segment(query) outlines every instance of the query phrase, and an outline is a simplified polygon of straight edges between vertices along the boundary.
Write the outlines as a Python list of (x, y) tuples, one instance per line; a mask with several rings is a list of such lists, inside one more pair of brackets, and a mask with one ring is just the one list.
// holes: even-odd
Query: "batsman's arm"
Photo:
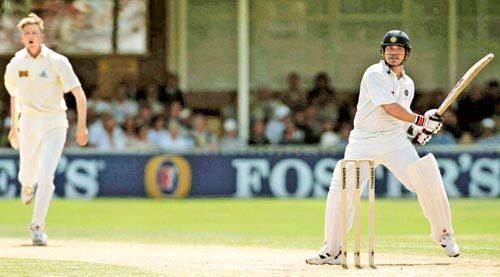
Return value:
[(389, 104), (383, 104), (382, 107), (386, 113), (394, 117), (403, 121), (415, 124), (416, 126), (423, 127), (423, 132), (431, 134), (436, 134), (441, 129), (443, 120), (441, 117), (435, 114), (435, 110), (430, 110), (424, 115), (416, 114), (411, 112), (407, 110), (397, 103), (391, 103)]
[(385, 112), (391, 116), (408, 123), (414, 123), (418, 125), (422, 125), (421, 124), (417, 124), (417, 122), (422, 115), (419, 115), (408, 111), (400, 105), (397, 103), (391, 103), (389, 104), (385, 104), (381, 105)]
[(384, 111), (390, 115), (403, 121), (405, 121), (405, 128), (408, 136), (410, 140), (414, 143), (419, 143), (424, 146), (431, 138), (432, 136), (430, 132), (426, 132), (424, 127), (416, 125), (416, 123), (421, 115), (415, 114), (408, 111), (398, 104), (393, 102), (392, 104), (388, 104), (382, 105)]
[(79, 86), (72, 89), (71, 91), (74, 96), (76, 100), (77, 110), (77, 115), (78, 119), (77, 122), (76, 141), (79, 146), (83, 146), (87, 144), (88, 140), (88, 132), (86, 124), (87, 110), (87, 103), (85, 94), (82, 88)]

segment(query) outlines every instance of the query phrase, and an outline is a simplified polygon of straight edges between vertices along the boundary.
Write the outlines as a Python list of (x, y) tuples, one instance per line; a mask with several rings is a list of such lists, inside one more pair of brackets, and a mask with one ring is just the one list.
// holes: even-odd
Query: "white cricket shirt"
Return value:
[(35, 58), (31, 57), (26, 48), (21, 50), (16, 53), (7, 66), (4, 79), (6, 89), (11, 96), (16, 96), (19, 113), (24, 114), (41, 115), (64, 114), (67, 108), (62, 93), (71, 91), (73, 88), (81, 86), (77, 76), (74, 72), (71, 65), (66, 57), (51, 50), (42, 44), (41, 52), (39, 56)]
[(357, 106), (357, 110), (354, 120), (354, 131), (358, 133), (383, 135), (385, 133), (390, 133), (399, 129), (403, 130), (405, 123), (402, 121), (391, 116), (385, 112), (381, 105), (393, 103), (397, 103), (409, 111), (411, 111), (410, 106), (414, 96), (414, 82), (410, 77), (403, 72), (403, 75), (399, 80), (382, 59), (378, 64), (371, 65), (365, 72), (361, 82), (359, 98)]

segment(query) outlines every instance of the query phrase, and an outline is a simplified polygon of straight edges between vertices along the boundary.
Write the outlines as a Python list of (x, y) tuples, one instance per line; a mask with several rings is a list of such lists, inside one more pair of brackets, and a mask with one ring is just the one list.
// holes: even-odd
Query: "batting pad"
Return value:
[(445, 233), (453, 234), (450, 208), (447, 196), (437, 162), (433, 154), (429, 154), (409, 165), (407, 170), (408, 174), (417, 194), (418, 200), (425, 216), (428, 220), (431, 226), (431, 239), (437, 243)]

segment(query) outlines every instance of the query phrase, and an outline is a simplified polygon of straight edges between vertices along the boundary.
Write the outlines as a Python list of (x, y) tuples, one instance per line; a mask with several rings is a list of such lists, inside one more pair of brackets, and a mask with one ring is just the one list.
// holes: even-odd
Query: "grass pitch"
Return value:
[(4, 276), (129, 276), (160, 275), (133, 267), (123, 266), (117, 266), (94, 263), (77, 262), (67, 261), (58, 261), (30, 259), (0, 258), (0, 268), (2, 268), (2, 273), (7, 274)]
[[(91, 201), (58, 199), (53, 201), (49, 211), (46, 230), (50, 239), (60, 239), (149, 243), (147, 244), (247, 246), (286, 249), (308, 249), (313, 253), (322, 246), (325, 199), (214, 199), (151, 200), (147, 199), (100, 199)], [(416, 199), (376, 199), (376, 249), (378, 253), (432, 255), (443, 256), (442, 250), (429, 239), (430, 230)], [(500, 253), (500, 199), (452, 199), (450, 202), (457, 241), (461, 247), (462, 255), (471, 258), (500, 259)], [(26, 243), (30, 242), (28, 228), (33, 206), (24, 206), (17, 200), (1, 200), (0, 205), (0, 238), (26, 238)], [(55, 262), (51, 264), (67, 263), (68, 267), (91, 268), (102, 273), (127, 271), (128, 268), (102, 265), (96, 268), (93, 263)], [(18, 265), (27, 261), (31, 264), (40, 261), (0, 258), (0, 265), (11, 273), (26, 273)], [(362, 248), (367, 249), (367, 201), (362, 203)], [(350, 238), (351, 249), (353, 240)]]

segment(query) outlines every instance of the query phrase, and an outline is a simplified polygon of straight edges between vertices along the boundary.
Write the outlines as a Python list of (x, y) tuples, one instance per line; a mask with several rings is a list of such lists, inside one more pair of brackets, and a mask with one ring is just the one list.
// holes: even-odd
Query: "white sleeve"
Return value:
[(410, 96), (409, 103), (410, 101), (410, 108), (411, 110), (411, 105), (413, 102), (415, 94), (415, 91), (414, 86), (411, 91), (412, 91), (411, 95)]
[(403, 121), (404, 126), (404, 130), (407, 131), (409, 130), (410, 126), (415, 125), (413, 123), (405, 122)]
[(393, 97), (391, 93), (392, 89), (390, 85), (387, 82), (382, 75), (376, 72), (371, 72), (364, 77), (365, 81), (366, 91), (368, 92), (368, 96), (372, 102), (375, 106), (379, 106), (385, 104), (395, 103), (396, 102)]
[(7, 65), (6, 70), (4, 77), (4, 81), (5, 87), (7, 90), (10, 96), (17, 96), (18, 92), (17, 82), (18, 80), (18, 76), (15, 71), (14, 67), (11, 62)]
[(81, 86), (80, 82), (67, 58), (65, 58), (65, 57), (58, 61), (58, 65), (56, 69), (63, 87), (64, 92), (68, 92), (77, 87), (81, 87)]

